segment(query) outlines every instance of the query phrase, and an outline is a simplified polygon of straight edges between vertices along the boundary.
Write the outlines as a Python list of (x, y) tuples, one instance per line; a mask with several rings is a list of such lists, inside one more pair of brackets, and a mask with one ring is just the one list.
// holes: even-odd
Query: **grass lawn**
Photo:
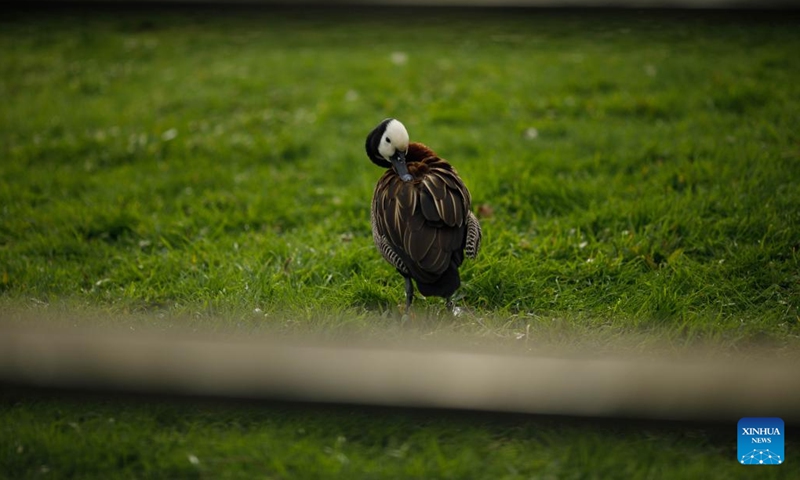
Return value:
[[(0, 322), (17, 323), (31, 315), (84, 315), (86, 323), (109, 325), (109, 318), (152, 329), (201, 328), (224, 332), (386, 336), (402, 331), (419, 338), (455, 334), (472, 342), (519, 344), (532, 351), (554, 345), (601, 350), (622, 338), (637, 352), (711, 345), (730, 356), (765, 343), (778, 354), (796, 354), (800, 343), (800, 18), (796, 13), (457, 11), (361, 10), (175, 9), (9, 10), (0, 20)], [(735, 427), (617, 426), (613, 423), (338, 408), (208, 405), (73, 399), (0, 392), (0, 477), (302, 478), (336, 475), (346, 478), (779, 478), (800, 478), (800, 462), (753, 470), (735, 465)], [(417, 299), (415, 325), (399, 326), (404, 283), (373, 248), (369, 222), (370, 196), (381, 171), (366, 159), (363, 140), (372, 127), (389, 115), (403, 120), (411, 135), (453, 163), (469, 188), (485, 234), (479, 260), (465, 263), (458, 303), (466, 314), (452, 319), (439, 299)]]
[[(27, 396), (23, 402), (7, 406), (1, 414), (4, 439), (0, 457), (9, 478), (288, 478), (540, 478), (544, 479), (675, 478), (794, 478), (800, 470), (795, 461), (774, 467), (746, 467), (736, 464), (735, 426), (721, 426), (576, 420), (431, 411), (403, 411), (346, 407), (302, 407), (277, 404), (257, 405), (191, 404), (109, 400), (97, 401)], [(788, 456), (797, 451), (798, 443), (793, 437), (786, 448)]]

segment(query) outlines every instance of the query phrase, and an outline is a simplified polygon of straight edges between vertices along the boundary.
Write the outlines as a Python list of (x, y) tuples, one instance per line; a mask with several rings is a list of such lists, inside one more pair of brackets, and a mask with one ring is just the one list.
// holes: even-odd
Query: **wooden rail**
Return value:
[(727, 421), (746, 416), (778, 416), (789, 422), (800, 422), (800, 374), (796, 365), (790, 361), (716, 362), (619, 359), (582, 359), (413, 348), (354, 347), (327, 345), (288, 345), (275, 340), (240, 340), (105, 332), (47, 331), (0, 327), (0, 384), (46, 388), (253, 399), (270, 399), (412, 407), (424, 407), (605, 417)]

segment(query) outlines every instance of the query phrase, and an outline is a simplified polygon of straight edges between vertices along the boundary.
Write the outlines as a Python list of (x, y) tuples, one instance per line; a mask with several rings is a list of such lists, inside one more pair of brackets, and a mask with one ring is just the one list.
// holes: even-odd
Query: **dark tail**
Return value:
[(432, 283), (423, 283), (418, 281), (416, 282), (419, 292), (424, 296), (437, 296), (445, 298), (449, 297), (460, 287), (460, 278), (457, 265), (453, 262), (451, 262), (449, 267), (441, 276), (438, 280)]

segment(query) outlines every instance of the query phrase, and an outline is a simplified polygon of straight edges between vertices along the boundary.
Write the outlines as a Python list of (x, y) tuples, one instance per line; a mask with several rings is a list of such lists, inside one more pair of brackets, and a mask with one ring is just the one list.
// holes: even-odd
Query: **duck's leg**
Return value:
[(407, 325), (409, 321), (413, 317), (413, 313), (411, 311), (411, 305), (413, 300), (414, 292), (413, 284), (411, 278), (404, 276), (406, 297), (405, 310), (402, 315), (400, 322)]
[(446, 308), (449, 312), (454, 313), (454, 303), (452, 299), (452, 297), (446, 297), (445, 300), (446, 304)]
[(412, 281), (410, 277), (404, 277), (405, 281), (406, 305), (406, 314), (410, 313), (410, 309), (412, 304), (414, 293), (414, 289)]

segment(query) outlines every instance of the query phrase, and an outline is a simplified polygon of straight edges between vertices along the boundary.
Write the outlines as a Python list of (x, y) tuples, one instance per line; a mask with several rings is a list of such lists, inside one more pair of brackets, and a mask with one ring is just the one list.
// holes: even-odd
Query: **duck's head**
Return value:
[(409, 136), (407, 130), (401, 122), (391, 117), (382, 121), (368, 136), (366, 140), (366, 151), (368, 156), (373, 163), (384, 168), (392, 168), (403, 181), (408, 182), (414, 178), (409, 174), (406, 164), (406, 156), (409, 145)]

